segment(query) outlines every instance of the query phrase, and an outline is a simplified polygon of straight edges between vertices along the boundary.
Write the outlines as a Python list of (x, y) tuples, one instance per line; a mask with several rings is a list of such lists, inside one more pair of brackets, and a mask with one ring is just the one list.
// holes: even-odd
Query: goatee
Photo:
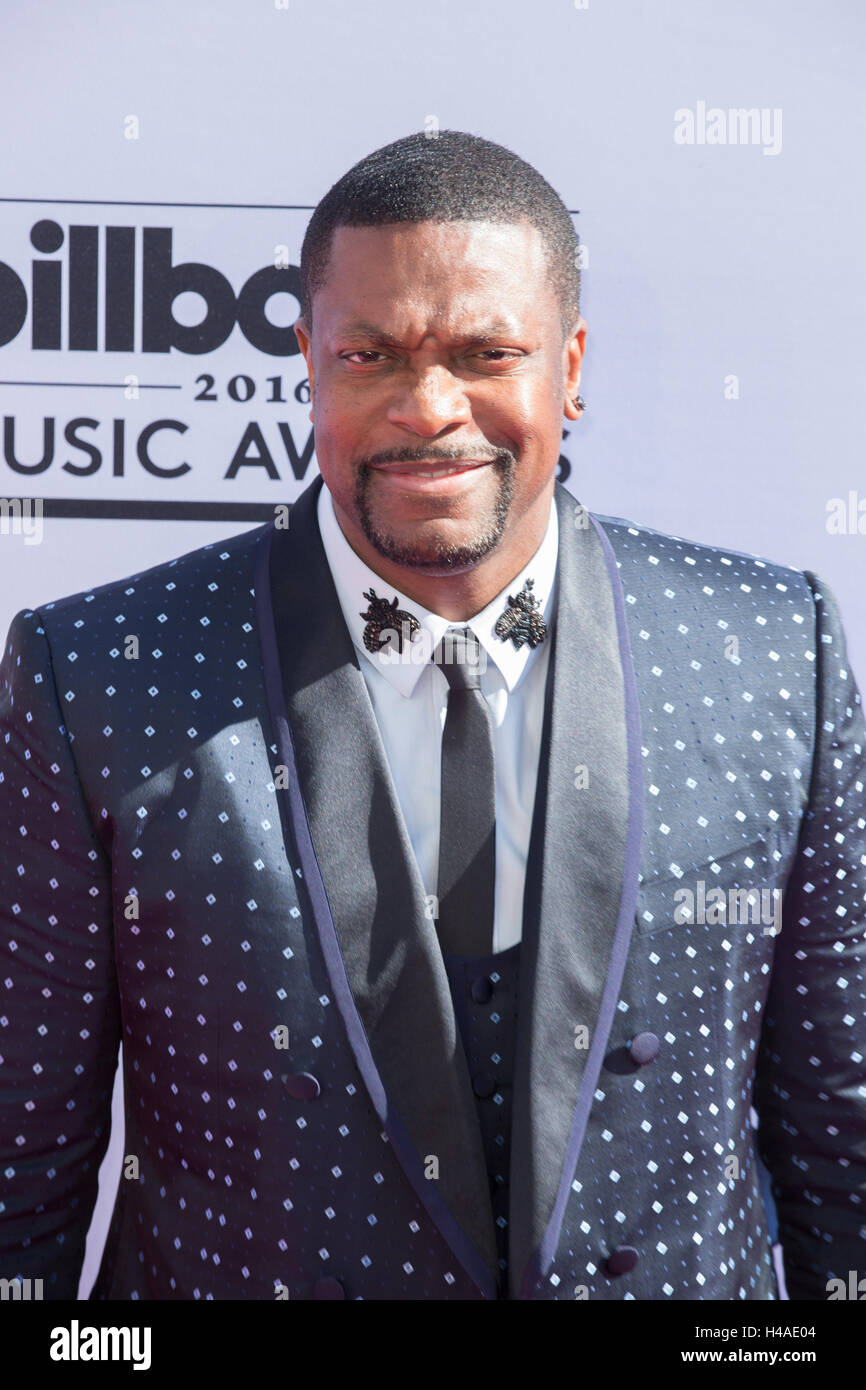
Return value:
[(373, 469), (367, 465), (360, 465), (356, 476), (355, 499), (360, 526), (370, 545), (384, 558), (400, 566), (417, 569), (462, 570), (478, 564), (499, 544), (504, 531), (514, 493), (516, 461), (511, 454), (502, 454), (490, 462), (497, 476), (498, 486), (492, 506), (479, 518), (476, 531), (471, 541), (461, 544), (433, 540), (423, 541), (423, 548), (417, 544), (399, 542), (392, 535), (377, 528), (373, 520), (369, 503), (370, 482)]

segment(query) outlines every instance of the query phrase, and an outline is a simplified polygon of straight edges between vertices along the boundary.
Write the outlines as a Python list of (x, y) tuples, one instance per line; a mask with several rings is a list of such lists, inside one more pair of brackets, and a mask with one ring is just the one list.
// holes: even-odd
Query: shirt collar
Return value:
[[(318, 501), (317, 516), (323, 545), (346, 624), (356, 650), (379, 670), (401, 695), (411, 696), (432, 652), (448, 628), (461, 626), (427, 609), (386, 582), (357, 555), (346, 538), (337, 520), (330, 492), (323, 481)], [(481, 642), (489, 660), (498, 668), (510, 693), (515, 687), (542, 646), (532, 649), (527, 643), (516, 649), (511, 641), (503, 641), (494, 634), (493, 627), (506, 606), (508, 594), (517, 595), (528, 577), (534, 581), (533, 590), (550, 636), (553, 611), (553, 593), (558, 551), (558, 523), (555, 499), (551, 497), (550, 514), (543, 541), (529, 562), (488, 605), (466, 623)], [(392, 659), (387, 652), (369, 652), (362, 639), (366, 624), (363, 614), (368, 602), (362, 595), (371, 588), (390, 601), (396, 595), (399, 607), (414, 615), (423, 631), (411, 644), (410, 659)], [(420, 659), (414, 660), (416, 650)]]

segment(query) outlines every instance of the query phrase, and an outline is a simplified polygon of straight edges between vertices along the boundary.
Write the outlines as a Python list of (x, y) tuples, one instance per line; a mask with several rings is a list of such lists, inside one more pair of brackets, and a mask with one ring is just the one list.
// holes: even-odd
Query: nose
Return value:
[(463, 384), (442, 365), (432, 365), (422, 371), (418, 371), (397, 390), (389, 405), (387, 415), (389, 422), (423, 436), (435, 436), (450, 427), (462, 425), (471, 420), (471, 409)]

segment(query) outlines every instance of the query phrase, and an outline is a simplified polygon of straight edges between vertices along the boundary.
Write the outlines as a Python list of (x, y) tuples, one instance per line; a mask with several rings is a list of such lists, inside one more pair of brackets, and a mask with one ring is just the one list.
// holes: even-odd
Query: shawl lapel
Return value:
[(638, 697), (626, 625), (625, 605), (614, 553), (602, 527), (563, 486), (556, 484), (559, 530), (554, 640), (548, 671), (542, 747), (525, 886), (514, 1084), (510, 1195), (510, 1289), (512, 1299), (533, 1297), (555, 1253), (624, 972), (636, 907), (643, 813)]

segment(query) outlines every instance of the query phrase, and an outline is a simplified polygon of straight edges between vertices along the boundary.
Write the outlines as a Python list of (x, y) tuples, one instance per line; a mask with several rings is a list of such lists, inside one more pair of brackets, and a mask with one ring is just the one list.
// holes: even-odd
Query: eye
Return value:
[[(490, 360), (501, 361), (505, 359), (509, 356), (514, 357), (521, 355), (513, 350), (501, 349), (489, 349), (476, 354), (480, 357), (490, 358)], [(490, 354), (499, 354), (493, 359)]]
[(384, 354), (376, 352), (375, 350), (355, 350), (352, 352), (341, 354), (342, 360), (349, 360), (353, 357), (361, 357), (368, 360), (372, 357), (384, 357)]

